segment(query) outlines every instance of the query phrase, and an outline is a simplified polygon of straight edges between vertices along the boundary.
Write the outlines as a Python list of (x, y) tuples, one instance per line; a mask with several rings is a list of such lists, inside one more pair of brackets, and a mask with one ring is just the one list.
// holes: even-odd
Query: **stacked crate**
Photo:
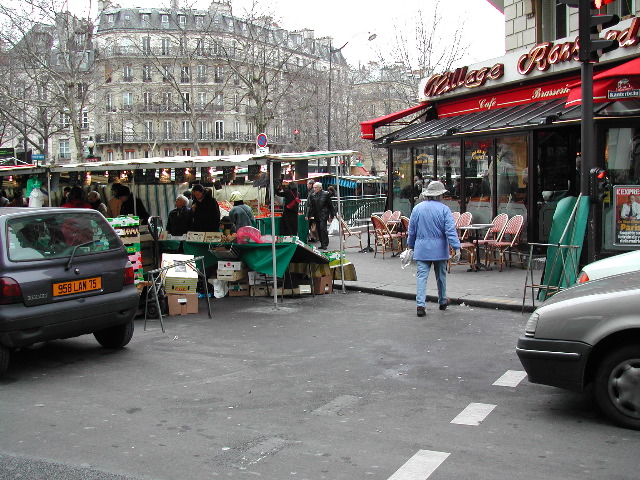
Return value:
[(108, 221), (121, 239), (127, 251), (129, 259), (133, 266), (134, 270), (135, 283), (137, 284), (143, 280), (143, 276), (142, 253), (140, 235), (140, 224), (139, 217), (135, 216), (121, 216), (114, 218), (109, 218)]

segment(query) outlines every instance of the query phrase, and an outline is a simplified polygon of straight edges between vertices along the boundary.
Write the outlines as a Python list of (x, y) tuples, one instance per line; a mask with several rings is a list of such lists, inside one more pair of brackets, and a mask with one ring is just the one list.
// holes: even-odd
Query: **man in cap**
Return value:
[(233, 191), (230, 196), (229, 201), (235, 205), (230, 209), (229, 214), (230, 219), (233, 223), (236, 229), (246, 226), (253, 226), (255, 219), (252, 209), (248, 205), (244, 204), (242, 192), (237, 191)]
[(417, 316), (422, 317), (426, 315), (425, 309), (427, 280), (432, 265), (433, 265), (437, 284), (439, 309), (446, 310), (449, 300), (446, 295), (446, 284), (447, 262), (450, 257), (449, 246), (455, 250), (454, 261), (458, 261), (460, 254), (460, 243), (451, 210), (441, 202), (443, 194), (447, 191), (441, 181), (432, 181), (422, 194), (425, 200), (416, 206), (411, 213), (407, 244), (409, 248), (414, 250), (413, 258), (417, 265), (417, 290), (416, 294)]

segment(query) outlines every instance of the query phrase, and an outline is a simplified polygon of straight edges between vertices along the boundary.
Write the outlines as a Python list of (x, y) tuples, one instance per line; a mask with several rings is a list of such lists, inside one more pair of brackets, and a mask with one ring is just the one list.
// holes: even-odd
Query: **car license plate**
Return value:
[(60, 296), (91, 291), (97, 290), (101, 289), (101, 277), (94, 277), (94, 278), (58, 283), (53, 283), (53, 296)]

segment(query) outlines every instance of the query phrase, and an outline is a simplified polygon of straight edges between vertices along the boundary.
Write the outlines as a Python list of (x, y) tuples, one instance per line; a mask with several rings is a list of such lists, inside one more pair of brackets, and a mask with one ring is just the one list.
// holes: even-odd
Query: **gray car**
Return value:
[(596, 401), (603, 413), (615, 422), (627, 428), (640, 429), (640, 272), (636, 271), (584, 283), (559, 292), (542, 304), (530, 317), (526, 324), (524, 334), (517, 341), (517, 354), (531, 382), (554, 386), (579, 392), (592, 385)]
[(134, 272), (122, 242), (114, 230), (99, 212), (87, 209), (49, 208), (6, 208), (0, 208), (0, 374), (7, 370), (11, 350), (49, 340), (66, 338), (92, 333), (100, 344), (107, 348), (120, 348), (128, 344), (132, 337), (134, 326), (133, 321), (139, 304), (139, 294), (134, 282)]

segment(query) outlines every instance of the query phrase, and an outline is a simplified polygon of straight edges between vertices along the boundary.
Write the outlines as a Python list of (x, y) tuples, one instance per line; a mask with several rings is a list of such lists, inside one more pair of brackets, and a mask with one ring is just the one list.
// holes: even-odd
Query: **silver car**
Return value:
[(8, 369), (10, 352), (14, 349), (53, 339), (61, 339), (92, 333), (101, 345), (108, 348), (121, 348), (131, 341), (134, 327), (133, 320), (138, 309), (139, 295), (134, 282), (134, 272), (122, 242), (114, 230), (99, 212), (87, 209), (49, 208), (6, 208), (0, 208), (0, 374)]
[(517, 354), (531, 382), (554, 386), (580, 392), (592, 383), (597, 404), (604, 414), (618, 424), (628, 428), (640, 429), (640, 272), (636, 271), (604, 278), (577, 285), (556, 294), (541, 305), (530, 317), (526, 324), (524, 333), (517, 341)]

